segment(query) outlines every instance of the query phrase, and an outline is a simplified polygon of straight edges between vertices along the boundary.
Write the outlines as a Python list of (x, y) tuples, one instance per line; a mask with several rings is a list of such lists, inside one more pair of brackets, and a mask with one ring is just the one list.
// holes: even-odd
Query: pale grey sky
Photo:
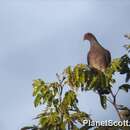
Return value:
[[(66, 0), (23, 0), (0, 0), (0, 91), (0, 101), (1, 105), (0, 110), (0, 126), (1, 130), (17, 130), (23, 126), (33, 123), (32, 118), (35, 117), (38, 110), (34, 108), (33, 104), (32, 89), (32, 79), (42, 78), (48, 81), (52, 81), (55, 80), (55, 73), (60, 72), (69, 65), (74, 65), (80, 63), (86, 63), (86, 55), (89, 48), (88, 42), (83, 42), (83, 34), (86, 32), (90, 32), (94, 33), (103, 46), (111, 51), (113, 58), (121, 56), (125, 51), (122, 46), (128, 41), (123, 36), (125, 33), (130, 32), (130, 18), (129, 14), (130, 10), (130, 1), (128, 0), (109, 0)], [(99, 103), (97, 103), (98, 99), (96, 95), (92, 93), (79, 93), (80, 106), (82, 110), (90, 113), (96, 120), (107, 119), (117, 119), (116, 115), (112, 113), (112, 109), (110, 106), (107, 111), (102, 110)], [(124, 97), (125, 93), (122, 93), (120, 99), (122, 103), (129, 105), (129, 103)], [(122, 78), (118, 78), (120, 83), (123, 81)]]

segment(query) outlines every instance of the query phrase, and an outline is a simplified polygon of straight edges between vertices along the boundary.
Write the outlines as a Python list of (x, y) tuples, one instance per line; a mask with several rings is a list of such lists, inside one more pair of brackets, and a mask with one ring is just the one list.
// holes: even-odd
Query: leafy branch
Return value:
[[(107, 109), (107, 103), (109, 102), (112, 104), (116, 111), (121, 121), (125, 120), (124, 119), (122, 112), (121, 114), (122, 110), (128, 111), (127, 112), (127, 119), (130, 120), (130, 110), (126, 107), (122, 105), (118, 105), (117, 102), (117, 96), (119, 93), (119, 91), (123, 90), (127, 93), (130, 89), (130, 84), (129, 86), (128, 82), (130, 78), (130, 70), (129, 66), (130, 64), (130, 60), (129, 53), (127, 53), (122, 56), (122, 57), (114, 59), (113, 60), (110, 65), (105, 72), (95, 72), (89, 68), (89, 66), (85, 64), (78, 64), (73, 67), (69, 66), (68, 67), (64, 69), (63, 73), (59, 74), (56, 74), (57, 80), (57, 81), (50, 83), (48, 83), (41, 79), (34, 80), (33, 83), (33, 96), (35, 97), (34, 102), (34, 106), (37, 107), (43, 105), (44, 105), (42, 113), (41, 113), (35, 118), (39, 121), (37, 126), (27, 127), (22, 128), (22, 130), (29, 130), (27, 129), (36, 130), (86, 130), (90, 128), (92, 128), (87, 124), (83, 124), (84, 119), (85, 120), (92, 120), (89, 115), (85, 112), (81, 111), (78, 105), (79, 100), (78, 102), (77, 94), (78, 90), (85, 91), (85, 92), (90, 91), (92, 91), (99, 95), (100, 101), (100, 103), (103, 109)], [(114, 79), (114, 75), (118, 72), (118, 75), (125, 75), (125, 83), (118, 87), (117, 91), (114, 95), (113, 91), (113, 87), (116, 82), (117, 82), (115, 77)], [(118, 127), (107, 128), (103, 127), (105, 128), (103, 130), (119, 130)], [(130, 46), (126, 46), (127, 51), (129, 51), (130, 47)], [(94, 130), (102, 129), (102, 127), (98, 127)], [(119, 128), (123, 130), (125, 129), (123, 128)]]

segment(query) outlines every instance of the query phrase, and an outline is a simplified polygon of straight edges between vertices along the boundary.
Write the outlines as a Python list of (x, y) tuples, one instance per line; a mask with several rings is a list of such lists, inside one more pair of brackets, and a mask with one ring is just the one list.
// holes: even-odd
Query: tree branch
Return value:
[(107, 100), (112, 104), (116, 111), (121, 121), (122, 121), (122, 119), (117, 106), (116, 99), (117, 95), (119, 91), (119, 88), (116, 93), (115, 95), (111, 89), (110, 92), (110, 93), (113, 99), (113, 101), (112, 101), (108, 99)]

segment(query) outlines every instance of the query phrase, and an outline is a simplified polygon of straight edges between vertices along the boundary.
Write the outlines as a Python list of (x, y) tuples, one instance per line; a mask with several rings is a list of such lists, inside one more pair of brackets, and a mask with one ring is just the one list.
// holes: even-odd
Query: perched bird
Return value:
[[(111, 56), (110, 52), (101, 45), (97, 40), (95, 36), (91, 33), (86, 33), (84, 36), (84, 40), (88, 40), (90, 43), (90, 49), (88, 53), (87, 58), (88, 64), (91, 69), (94, 73), (97, 72), (95, 73), (100, 72), (97, 74), (101, 74), (99, 73), (101, 72), (105, 73), (104, 72), (111, 62)], [(104, 94), (108, 94), (110, 93), (110, 89), (106, 88), (108, 87), (103, 86), (103, 87), (100, 86), (96, 86), (98, 92), (101, 97)]]
[(109, 51), (101, 46), (101, 45), (97, 40), (95, 36), (91, 33), (86, 33), (84, 36), (84, 40), (88, 40), (90, 43), (90, 50), (89, 50), (87, 58), (88, 64), (90, 68), (104, 72), (108, 66), (111, 62), (111, 55)]

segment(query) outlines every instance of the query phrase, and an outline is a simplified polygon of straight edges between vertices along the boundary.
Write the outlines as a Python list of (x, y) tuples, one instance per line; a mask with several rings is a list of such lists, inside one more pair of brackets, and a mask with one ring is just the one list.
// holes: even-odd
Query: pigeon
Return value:
[(111, 53), (100, 44), (97, 40), (95, 36), (91, 33), (86, 33), (84, 36), (84, 40), (88, 40), (90, 43), (90, 49), (88, 53), (87, 58), (88, 64), (90, 68), (103, 72), (105, 72), (106, 68), (110, 65), (111, 61)]
[[(101, 73), (99, 72), (104, 73), (108, 66), (110, 65), (111, 61), (111, 53), (100, 44), (97, 40), (95, 36), (91, 33), (86, 33), (84, 36), (84, 40), (88, 40), (90, 43), (90, 49), (87, 56), (87, 60), (89, 68), (93, 71), (92, 72), (99, 74)], [(99, 94), (99, 95), (108, 94), (110, 93), (110, 89), (109, 91), (108, 88), (104, 87), (104, 88), (97, 86), (96, 85), (97, 90)]]

